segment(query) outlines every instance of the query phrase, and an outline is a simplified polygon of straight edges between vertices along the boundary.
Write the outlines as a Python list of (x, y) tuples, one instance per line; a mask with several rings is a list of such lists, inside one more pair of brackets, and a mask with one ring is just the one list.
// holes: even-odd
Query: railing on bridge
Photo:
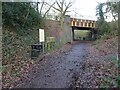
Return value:
[(95, 28), (96, 26), (95, 27), (96, 21), (92, 20), (88, 20), (82, 19), (71, 18), (71, 26), (82, 27)]

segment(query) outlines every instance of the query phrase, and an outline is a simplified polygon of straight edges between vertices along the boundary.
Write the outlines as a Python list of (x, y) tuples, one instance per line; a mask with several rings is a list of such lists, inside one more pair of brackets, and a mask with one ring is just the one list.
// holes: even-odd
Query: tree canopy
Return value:
[[(104, 3), (99, 3), (97, 7), (96, 8), (96, 15), (98, 18), (97, 22), (98, 36), (99, 36), (107, 34), (113, 34), (117, 35), (117, 31), (118, 25), (117, 27), (118, 23), (117, 25), (118, 15), (118, 3), (112, 2), (108, 2)], [(110, 19), (107, 17), (110, 17), (106, 14), (111, 14), (113, 18), (113, 21), (111, 21), (107, 22), (106, 19)]]
[(4, 2), (2, 6), (3, 10), (2, 14), (3, 26), (15, 27), (13, 28), (17, 29), (19, 28), (30, 29), (34, 29), (40, 27), (42, 27), (42, 19), (40, 15), (36, 10), (34, 7), (34, 4), (33, 3), (25, 2), (27, 3), (23, 2), (13, 2), (15, 3), (11, 2)]

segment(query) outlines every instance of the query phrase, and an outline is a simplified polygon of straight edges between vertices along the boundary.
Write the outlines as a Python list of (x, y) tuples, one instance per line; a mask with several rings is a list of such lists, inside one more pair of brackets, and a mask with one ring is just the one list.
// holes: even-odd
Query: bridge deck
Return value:
[(79, 27), (88, 28), (95, 28), (96, 27), (95, 23), (96, 25), (96, 21), (92, 20), (88, 20), (82, 19), (71, 18), (71, 26)]

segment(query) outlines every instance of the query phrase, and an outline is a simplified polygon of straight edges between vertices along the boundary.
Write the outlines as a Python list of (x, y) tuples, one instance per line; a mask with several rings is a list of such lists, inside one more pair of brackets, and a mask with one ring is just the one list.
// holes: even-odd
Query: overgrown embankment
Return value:
[(2, 4), (2, 8), (3, 10), (2, 15), (3, 29), (3, 33), (2, 44), (3, 42), (2, 48), (2, 52), (3, 56), (2, 61), (2, 75), (3, 75), (2, 79), (3, 87), (6, 87), (15, 80), (16, 80), (19, 78), (20, 74), (22, 71), (27, 69), (33, 62), (33, 60), (31, 60), (31, 45), (34, 44), (38, 43), (38, 28), (40, 28), (43, 26), (42, 19), (38, 12), (36, 11), (34, 3), (32, 6), (32, 3), (23, 3), (13, 2), (15, 3), (9, 2), (5, 2), (3, 3)]
[(25, 69), (26, 65), (28, 68), (31, 63), (32, 65), (33, 60), (31, 60), (31, 45), (37, 43), (38, 37), (35, 36), (39, 33), (36, 31), (26, 31), (24, 34), (20, 35), (19, 34), (8, 30), (9, 29), (4, 29), (3, 34), (3, 61), (2, 60), (3, 68), (3, 84), (8, 83), (6, 82), (10, 83), (11, 80), (16, 79), (13, 77), (18, 76), (19, 76), (21, 71), (23, 70), (21, 69)]
[(83, 71), (79, 73), (78, 74), (77, 80), (75, 80), (74, 84), (74, 88), (105, 88), (118, 87), (120, 83), (120, 78), (118, 72), (118, 37), (116, 36), (117, 37), (108, 38), (110, 39), (104, 38), (102, 38), (96, 41), (91, 44), (90, 45), (87, 49), (89, 52), (88, 56), (87, 56), (85, 61), (82, 65), (82, 69)]

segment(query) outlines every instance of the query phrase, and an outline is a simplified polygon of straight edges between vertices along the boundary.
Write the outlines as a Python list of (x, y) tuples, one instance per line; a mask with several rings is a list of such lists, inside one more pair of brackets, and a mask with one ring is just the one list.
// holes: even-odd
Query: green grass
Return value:
[(86, 39), (89, 35), (90, 31), (86, 30), (74, 30), (75, 37), (73, 38), (78, 39), (83, 39), (85, 37)]

